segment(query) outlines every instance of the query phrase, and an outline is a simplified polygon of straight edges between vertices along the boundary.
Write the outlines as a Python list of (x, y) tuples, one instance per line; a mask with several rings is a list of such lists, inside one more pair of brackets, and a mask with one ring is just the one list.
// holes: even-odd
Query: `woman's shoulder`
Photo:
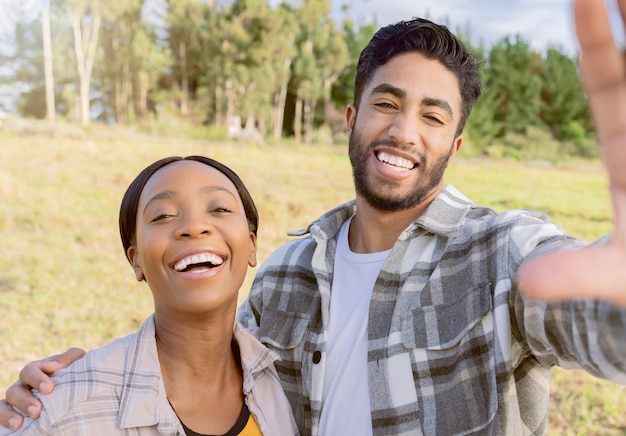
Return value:
[[(55, 373), (52, 378), (55, 388), (51, 394), (45, 395), (35, 393), (44, 404), (44, 408), (50, 415), (59, 417), (90, 402), (113, 401), (119, 402), (119, 398), (129, 376), (138, 377), (133, 373), (137, 368), (141, 374), (158, 372), (158, 367), (151, 368), (143, 362), (138, 362), (147, 354), (146, 359), (153, 353), (142, 352), (142, 341), (150, 340), (150, 336), (145, 333), (146, 322), (137, 332), (115, 340), (101, 347), (91, 350), (82, 358), (74, 362), (66, 368)], [(158, 378), (158, 373), (153, 375)]]

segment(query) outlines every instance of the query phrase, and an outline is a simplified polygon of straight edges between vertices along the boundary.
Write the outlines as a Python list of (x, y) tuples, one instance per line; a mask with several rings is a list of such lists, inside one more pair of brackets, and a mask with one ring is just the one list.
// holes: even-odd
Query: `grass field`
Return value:
[[(256, 200), (260, 213), (259, 262), (287, 238), (286, 232), (303, 226), (329, 208), (353, 197), (351, 175), (345, 147), (298, 146), (291, 144), (257, 146), (184, 139), (150, 137), (132, 132), (93, 127), (89, 132), (49, 130), (17, 134), (0, 131), (0, 334), (0, 389), (13, 381), (23, 363), (76, 346), (94, 348), (135, 330), (151, 311), (152, 303), (148, 287), (136, 282), (122, 251), (117, 228), (118, 205), (125, 188), (139, 170), (154, 160), (169, 155), (205, 154), (222, 161), (239, 173)], [(603, 170), (598, 163), (582, 163), (554, 166), (464, 160), (461, 156), (448, 171), (446, 181), (453, 183), (476, 202), (499, 210), (521, 207), (544, 210), (569, 233), (590, 241), (611, 231), (611, 215)], [(595, 379), (583, 373), (554, 370), (549, 433), (573, 435), (626, 434), (626, 388)], [(255, 270), (251, 270), (240, 297), (244, 298)]]

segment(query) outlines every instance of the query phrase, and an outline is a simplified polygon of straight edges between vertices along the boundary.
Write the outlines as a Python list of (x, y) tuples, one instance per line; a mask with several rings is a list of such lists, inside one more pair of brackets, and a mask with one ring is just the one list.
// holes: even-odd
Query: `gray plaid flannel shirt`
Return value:
[[(584, 245), (565, 234), (542, 213), (520, 210), (501, 213), (477, 206), (449, 184), (425, 212), (400, 235), (383, 267), (374, 287), (369, 313), (368, 362), (372, 424), (375, 435), (542, 434), (546, 431), (551, 366), (579, 368), (601, 377), (626, 384), (626, 312), (603, 302), (585, 301), (551, 304), (528, 300), (517, 291), (513, 277), (524, 259), (548, 250)], [(343, 222), (356, 211), (353, 200), (327, 213), (298, 234), (311, 234), (287, 243), (274, 252), (260, 268), (247, 301), (240, 308), (239, 321), (282, 358), (275, 364), (302, 434), (318, 434), (330, 297), (337, 233)]]

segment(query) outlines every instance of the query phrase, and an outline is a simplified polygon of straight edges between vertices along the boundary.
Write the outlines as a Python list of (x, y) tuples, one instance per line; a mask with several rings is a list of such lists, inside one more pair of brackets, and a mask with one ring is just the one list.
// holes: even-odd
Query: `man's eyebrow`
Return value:
[[(150, 204), (156, 201), (161, 200), (174, 198), (179, 194), (175, 191), (167, 190), (158, 193), (152, 197), (147, 201), (143, 211), (144, 213)], [(237, 197), (234, 193), (227, 189), (223, 187), (219, 186), (204, 186), (198, 191), (202, 194), (219, 191), (227, 193), (237, 200)]]
[(377, 86), (372, 90), (371, 94), (384, 93), (388, 93), (402, 99), (406, 98), (406, 92), (402, 89), (394, 86), (387, 83), (384, 83)]
[(452, 118), (454, 118), (454, 116), (452, 108), (448, 102), (444, 100), (433, 98), (427, 97), (422, 100), (422, 104), (426, 106), (435, 106), (440, 108), (447, 112), (450, 116)]

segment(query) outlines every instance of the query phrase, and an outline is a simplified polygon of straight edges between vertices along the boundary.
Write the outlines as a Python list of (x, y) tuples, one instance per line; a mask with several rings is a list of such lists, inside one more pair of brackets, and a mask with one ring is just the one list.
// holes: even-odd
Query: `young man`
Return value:
[[(620, 168), (626, 163), (626, 79), (623, 59), (613, 43), (603, 1), (577, 0), (574, 6), (583, 56), (581, 66), (607, 165), (616, 215), (614, 236), (596, 248), (584, 248), (539, 213), (518, 210), (500, 214), (474, 205), (454, 187), (442, 185), (442, 173), (461, 147), (463, 125), (481, 90), (477, 62), (464, 46), (442, 26), (418, 19), (381, 28), (361, 55), (356, 78), (354, 103), (345, 111), (357, 199), (328, 212), (300, 234), (309, 234), (280, 248), (260, 268), (249, 297), (240, 310), (239, 321), (282, 357), (277, 369), (302, 434), (454, 434), (475, 432), (505, 434), (543, 433), (547, 419), (550, 367), (582, 368), (595, 375), (626, 383), (626, 237), (626, 177)], [(35, 404), (25, 387), (47, 381), (41, 369), (53, 370), (60, 366), (42, 361), (30, 364), (21, 372), (25, 385), (17, 383), (8, 391), (10, 402), (24, 409)], [(0, 422), (19, 420), (5, 403), (0, 403)], [(521, 288), (548, 301), (534, 300), (520, 292)], [(564, 298), (592, 297), (584, 300), (558, 301)], [(566, 248), (566, 253), (543, 255)], [(626, 1), (619, 3), (626, 13)]]

